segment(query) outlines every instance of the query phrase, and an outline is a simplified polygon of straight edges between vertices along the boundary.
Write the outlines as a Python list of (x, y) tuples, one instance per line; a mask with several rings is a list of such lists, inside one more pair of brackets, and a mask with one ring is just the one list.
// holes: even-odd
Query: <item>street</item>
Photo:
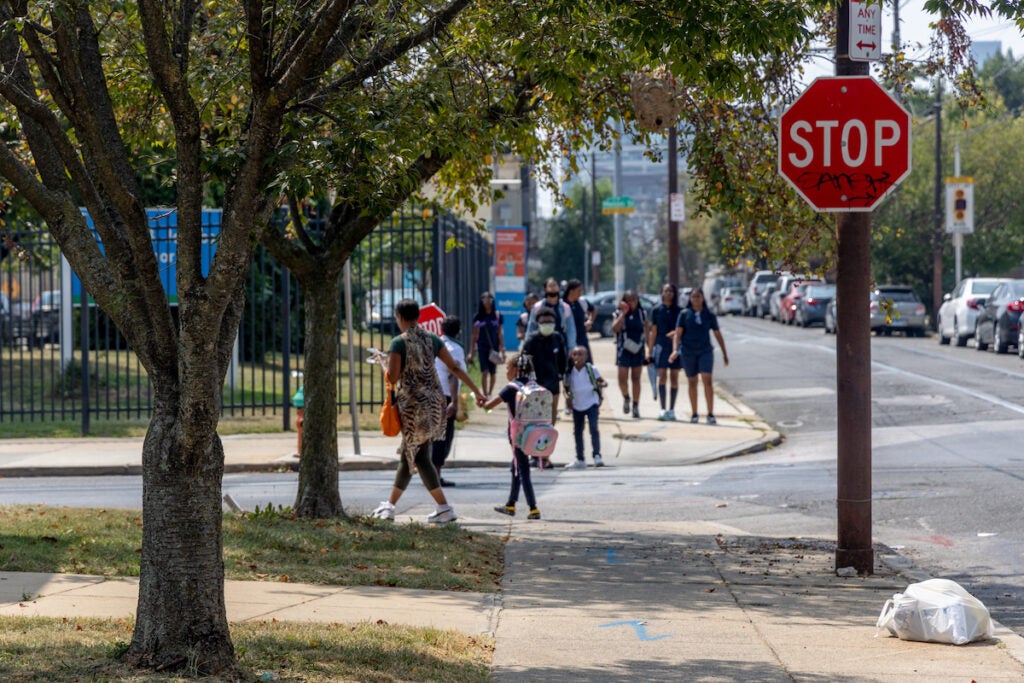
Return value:
[[(1024, 533), (1018, 519), (1024, 456), (1016, 447), (1024, 432), (1024, 363), (1016, 357), (938, 345), (934, 338), (873, 337), (873, 535), (932, 575), (958, 581), (988, 605), (997, 620), (1024, 634)], [(835, 337), (823, 334), (821, 328), (802, 329), (749, 318), (730, 317), (720, 320), (732, 363), (727, 369), (717, 363), (715, 381), (787, 436), (784, 444), (767, 452), (703, 465), (683, 467), (617, 467), (613, 457), (603, 470), (538, 472), (534, 478), (545, 521), (607, 519), (642, 522), (713, 520), (755, 534), (835, 538)], [(0, 479), (0, 499), (5, 503), (45, 503), (53, 505), (141, 507), (141, 481), (136, 477)], [(494, 517), (491, 507), (504, 502), (510, 475), (503, 469), (459, 469), (458, 438), (455, 455), (444, 475), (459, 484), (449, 493), (461, 516), (468, 520)], [(244, 508), (294, 503), (296, 475), (286, 474), (227, 474), (223, 490)], [(368, 512), (387, 494), (393, 474), (388, 471), (343, 472), (340, 481), (342, 499), (350, 513)], [(398, 505), (399, 514), (428, 502), (426, 494), (415, 481)]]

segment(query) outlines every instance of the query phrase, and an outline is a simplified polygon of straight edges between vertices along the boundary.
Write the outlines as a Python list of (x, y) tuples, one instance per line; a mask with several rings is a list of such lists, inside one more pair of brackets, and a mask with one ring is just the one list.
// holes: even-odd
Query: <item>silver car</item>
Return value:
[(998, 285), (1007, 280), (999, 278), (966, 278), (960, 282), (953, 292), (945, 295), (937, 316), (937, 324), (939, 343), (945, 345), (954, 339), (957, 346), (966, 346), (968, 339), (974, 336), (977, 316), (984, 307), (988, 296)]
[(870, 327), (876, 334), (889, 336), (894, 331), (901, 331), (907, 336), (924, 336), (926, 328), (926, 308), (912, 287), (899, 285), (886, 285), (877, 287), (870, 295)]

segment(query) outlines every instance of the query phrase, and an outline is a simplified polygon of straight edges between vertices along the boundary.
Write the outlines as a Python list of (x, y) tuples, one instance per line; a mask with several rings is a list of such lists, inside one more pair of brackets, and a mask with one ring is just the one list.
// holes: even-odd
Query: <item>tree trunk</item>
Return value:
[(304, 388), (304, 424), (300, 459), (298, 488), (294, 508), (297, 515), (308, 518), (324, 518), (344, 516), (338, 485), (338, 458), (337, 403), (338, 396), (337, 357), (339, 322), (340, 279), (334, 269), (318, 269), (299, 279), (304, 290), (306, 306)]
[(221, 539), (222, 526), (221, 485), (224, 466), (223, 446), (216, 432), (216, 421), (202, 426), (194, 425), (188, 430), (195, 446), (187, 447), (181, 424), (182, 407), (198, 401), (210, 403), (211, 396), (198, 397), (182, 395), (175, 400), (158, 402), (143, 446), (143, 532), (137, 624), (125, 659), (134, 665), (156, 669), (184, 670), (196, 674), (218, 674), (235, 670), (235, 657), (227, 623), (224, 590), (224, 572)]

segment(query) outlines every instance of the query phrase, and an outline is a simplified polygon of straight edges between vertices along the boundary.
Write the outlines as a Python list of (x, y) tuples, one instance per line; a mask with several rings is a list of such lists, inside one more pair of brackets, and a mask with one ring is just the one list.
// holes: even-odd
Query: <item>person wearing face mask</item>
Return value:
[(564, 301), (560, 300), (560, 286), (556, 278), (547, 278), (544, 289), (544, 298), (534, 305), (527, 328), (527, 335), (537, 330), (536, 315), (542, 306), (551, 309), (555, 317), (556, 330), (562, 335), (564, 344), (568, 348), (576, 345), (577, 334), (573, 315), (569, 304)]
[[(645, 356), (644, 352), (645, 340), (649, 335), (649, 321), (639, 302), (638, 294), (628, 289), (624, 294), (611, 329), (617, 337), (616, 364), (618, 368), (618, 382), (623, 398), (623, 413), (628, 415), (631, 411), (633, 418), (639, 418), (640, 378)], [(632, 402), (629, 396), (632, 388)]]
[[(552, 409), (552, 424), (556, 422), (562, 379), (569, 367), (568, 349), (562, 336), (556, 329), (555, 315), (551, 308), (543, 305), (536, 313), (537, 331), (527, 335), (522, 348), (522, 353), (531, 357), (537, 383), (549, 390), (553, 395)], [(542, 462), (540, 467), (551, 466)]]
[(679, 314), (670, 362), (682, 357), (682, 365), (688, 381), (688, 390), (692, 413), (690, 423), (699, 423), (697, 403), (698, 395), (698, 378), (703, 383), (705, 399), (707, 407), (707, 424), (712, 425), (716, 424), (713, 408), (714, 393), (712, 379), (714, 352), (711, 342), (712, 332), (721, 350), (724, 364), (729, 366), (729, 359), (718, 323), (717, 316), (705, 305), (706, 301), (702, 289), (698, 288), (692, 291), (687, 307)]

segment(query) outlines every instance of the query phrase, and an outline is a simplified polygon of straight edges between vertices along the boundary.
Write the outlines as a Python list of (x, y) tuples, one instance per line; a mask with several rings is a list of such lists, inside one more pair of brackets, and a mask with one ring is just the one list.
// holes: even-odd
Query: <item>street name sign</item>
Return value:
[(602, 215), (621, 214), (630, 214), (635, 212), (635, 201), (630, 197), (613, 197), (607, 198), (602, 201)]
[(869, 76), (818, 77), (780, 117), (778, 166), (780, 174), (819, 212), (869, 212), (911, 172), (910, 114)]

